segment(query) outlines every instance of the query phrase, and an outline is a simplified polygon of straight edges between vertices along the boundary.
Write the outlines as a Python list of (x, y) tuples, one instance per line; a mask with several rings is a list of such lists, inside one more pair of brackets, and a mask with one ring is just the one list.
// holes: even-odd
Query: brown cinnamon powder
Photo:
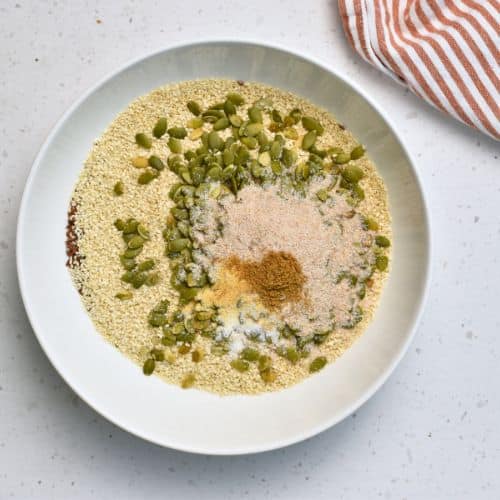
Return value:
[(292, 254), (281, 251), (268, 251), (260, 261), (245, 261), (234, 255), (228, 258), (225, 265), (234, 271), (242, 279), (249, 283), (254, 292), (258, 294), (263, 304), (270, 310), (280, 310), (285, 303), (298, 302), (304, 298), (303, 289), (306, 278), (298, 261)]

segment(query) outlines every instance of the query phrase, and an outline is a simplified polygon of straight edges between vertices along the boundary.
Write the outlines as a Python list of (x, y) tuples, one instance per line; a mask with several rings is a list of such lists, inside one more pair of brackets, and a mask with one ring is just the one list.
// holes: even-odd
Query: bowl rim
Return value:
[[(339, 423), (366, 403), (382, 386), (393, 372), (407, 351), (416, 333), (430, 291), (432, 254), (431, 223), (427, 199), (424, 192), (422, 179), (408, 150), (392, 122), (378, 104), (348, 77), (311, 55), (287, 48), (277, 43), (265, 43), (249, 38), (208, 38), (204, 40), (192, 40), (167, 45), (157, 50), (143, 54), (130, 60), (116, 69), (112, 70), (81, 94), (63, 113), (49, 132), (34, 160), (24, 187), (17, 219), (16, 244), (16, 264), (19, 287), (23, 304), (32, 329), (43, 351), (55, 369), (72, 391), (96, 412), (118, 427), (135, 436), (157, 445), (180, 451), (192, 453), (225, 456), (233, 456), (270, 451), (295, 444), (317, 435)], [(40, 167), (42, 160), (54, 139), (74, 111), (90, 96), (109, 81), (133, 66), (145, 60), (169, 51), (209, 45), (250, 46), (278, 51), (314, 65), (338, 78), (366, 101), (383, 119), (407, 158), (422, 201), (426, 243), (425, 266), (422, 270), (424, 285), (417, 304), (412, 324), (403, 343), (394, 357), (364, 393), (338, 414), (324, 420), (319, 424), (289, 438), (271, 442), (267, 446), (250, 447), (229, 450), (222, 448), (208, 450), (200, 447), (167, 444), (146, 434), (142, 430), (133, 428), (94, 405), (90, 396), (83, 394), (74, 381), (65, 376), (63, 367), (52, 356), (41, 335), (37, 332), (36, 323), (30, 311), (26, 283), (22, 265), (23, 245), (22, 238), (23, 228), (27, 215), (27, 207), (35, 177)]]

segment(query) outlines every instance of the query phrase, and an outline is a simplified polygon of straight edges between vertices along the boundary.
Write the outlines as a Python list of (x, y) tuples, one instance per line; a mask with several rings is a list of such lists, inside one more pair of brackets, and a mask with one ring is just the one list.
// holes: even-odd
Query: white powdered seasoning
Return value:
[[(81, 261), (71, 272), (82, 299), (98, 331), (126, 355), (142, 366), (152, 346), (164, 348), (167, 361), (158, 363), (155, 372), (169, 382), (179, 385), (188, 372), (195, 375), (194, 387), (222, 394), (272, 391), (292, 385), (309, 375), (309, 365), (314, 356), (325, 356), (330, 362), (340, 356), (365, 329), (377, 305), (385, 273), (376, 272), (369, 278), (376, 256), (371, 250), (376, 232), (364, 228), (363, 214), (376, 220), (380, 226), (376, 233), (391, 237), (390, 219), (385, 188), (373, 165), (366, 156), (356, 161), (365, 174), (361, 182), (366, 197), (354, 210), (345, 197), (332, 191), (324, 202), (315, 195), (318, 191), (332, 188), (330, 178), (313, 178), (304, 197), (279, 183), (249, 184), (233, 195), (215, 199), (208, 197), (204, 213), (194, 225), (193, 236), (200, 246), (194, 273), (209, 270), (214, 283), (199, 296), (201, 303), (218, 306), (221, 320), (215, 338), (228, 341), (228, 353), (222, 356), (211, 353), (212, 339), (198, 336), (193, 346), (205, 353), (201, 362), (193, 363), (191, 353), (179, 354), (177, 346), (165, 347), (160, 344), (161, 333), (147, 324), (148, 314), (160, 300), (169, 299), (173, 308), (177, 303), (177, 293), (170, 285), (170, 269), (162, 235), (172, 202), (167, 194), (178, 178), (166, 168), (151, 184), (137, 184), (138, 169), (132, 166), (131, 157), (153, 153), (165, 161), (169, 154), (167, 139), (154, 141), (152, 149), (146, 153), (135, 144), (136, 132), (149, 132), (161, 116), (168, 116), (169, 126), (184, 126), (193, 116), (185, 105), (194, 99), (205, 108), (216, 102), (223, 102), (228, 92), (239, 92), (249, 104), (261, 98), (271, 98), (274, 107), (285, 114), (295, 107), (321, 121), (325, 131), (317, 140), (317, 148), (337, 147), (350, 152), (357, 144), (356, 140), (326, 112), (291, 94), (275, 88), (253, 83), (240, 84), (225, 80), (199, 80), (162, 87), (135, 101), (117, 118), (94, 145), (76, 186), (73, 198), (77, 211), (72, 215)], [(284, 252), (293, 256), (300, 265), (305, 280), (302, 300), (287, 303), (279, 310), (268, 311), (250, 286), (223, 264), (234, 255), (243, 261), (260, 261), (268, 251)], [(123, 240), (113, 224), (116, 219), (134, 217), (149, 229), (152, 238), (145, 243), (142, 256), (154, 258), (162, 280), (158, 285), (133, 290), (132, 299), (121, 301), (114, 297), (117, 292), (129, 290), (120, 279), (123, 273), (119, 258), (123, 250)], [(288, 345), (279, 333), (284, 321), (303, 338), (335, 328), (321, 345), (310, 343), (310, 355), (294, 364), (276, 353), (277, 347)], [(278, 376), (272, 383), (263, 383), (255, 364), (243, 374), (232, 368), (229, 363), (248, 345), (271, 357)], [(306, 130), (298, 123), (299, 140), (286, 139), (285, 146), (299, 145)], [(112, 187), (120, 180), (124, 183), (124, 195), (115, 196)], [(185, 150), (199, 146), (187, 138), (182, 141)], [(360, 281), (368, 283), (364, 297), (360, 292)], [(359, 308), (363, 308), (363, 316), (353, 321)], [(220, 136), (226, 137), (231, 134), (227, 129)], [(246, 115), (247, 103), (239, 114)], [(351, 282), (354, 274), (359, 283)], [(203, 129), (211, 131), (208, 122)]]

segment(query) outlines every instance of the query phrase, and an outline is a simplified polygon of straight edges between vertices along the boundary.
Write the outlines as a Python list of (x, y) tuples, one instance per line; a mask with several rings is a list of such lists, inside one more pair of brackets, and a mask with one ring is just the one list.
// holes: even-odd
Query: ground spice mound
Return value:
[(298, 261), (292, 254), (283, 251), (277, 252), (271, 251), (266, 253), (260, 261), (245, 261), (236, 256), (230, 256), (225, 265), (236, 272), (240, 278), (248, 282), (251, 286), (253, 291), (258, 294), (263, 304), (270, 310), (277, 310), (282, 308), (285, 303), (298, 302), (304, 298), (303, 288), (306, 278)]

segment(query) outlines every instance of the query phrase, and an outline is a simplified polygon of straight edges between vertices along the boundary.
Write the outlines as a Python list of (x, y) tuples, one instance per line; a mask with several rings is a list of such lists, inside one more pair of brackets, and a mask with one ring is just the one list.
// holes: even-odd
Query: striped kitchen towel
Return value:
[(339, 7), (345, 32), (351, 45), (364, 59), (408, 87), (415, 93), (439, 109), (495, 138), (500, 141), (500, 4), (498, 0), (339, 0)]

